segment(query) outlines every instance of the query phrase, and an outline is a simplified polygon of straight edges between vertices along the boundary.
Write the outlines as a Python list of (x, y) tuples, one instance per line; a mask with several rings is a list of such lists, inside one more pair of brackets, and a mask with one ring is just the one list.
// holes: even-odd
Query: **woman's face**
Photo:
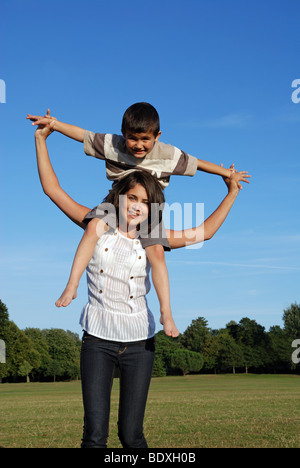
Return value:
[(139, 224), (146, 220), (148, 216), (149, 210), (149, 206), (148, 195), (144, 187), (140, 184), (136, 184), (132, 189), (128, 190), (125, 194), (120, 197), (120, 224), (126, 222), (127, 226), (134, 228)]

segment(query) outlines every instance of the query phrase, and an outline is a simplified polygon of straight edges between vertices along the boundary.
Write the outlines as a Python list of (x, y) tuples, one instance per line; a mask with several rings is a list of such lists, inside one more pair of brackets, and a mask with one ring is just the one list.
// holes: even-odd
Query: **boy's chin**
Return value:
[(143, 152), (139, 153), (135, 152), (131, 152), (132, 155), (137, 158), (144, 158), (147, 154), (147, 152)]

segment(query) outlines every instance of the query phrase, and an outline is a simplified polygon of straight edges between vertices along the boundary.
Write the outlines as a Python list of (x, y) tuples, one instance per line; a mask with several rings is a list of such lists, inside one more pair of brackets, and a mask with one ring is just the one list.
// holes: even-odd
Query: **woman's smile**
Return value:
[(126, 223), (127, 228), (136, 229), (137, 225), (141, 223), (148, 218), (149, 208), (148, 195), (146, 190), (141, 184), (137, 184), (123, 195), (120, 201), (120, 224), (122, 224), (123, 231)]

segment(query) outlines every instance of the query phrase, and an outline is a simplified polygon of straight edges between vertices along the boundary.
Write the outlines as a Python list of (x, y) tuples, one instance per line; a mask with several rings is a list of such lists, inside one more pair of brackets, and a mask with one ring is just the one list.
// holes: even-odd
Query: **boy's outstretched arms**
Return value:
[(48, 126), (53, 131), (57, 131), (63, 134), (68, 137), (80, 142), (84, 142), (84, 136), (85, 130), (79, 127), (70, 124), (64, 123), (58, 120), (50, 115), (50, 110), (48, 108), (47, 113), (44, 117), (42, 116), (28, 114), (26, 118), (32, 121), (32, 125), (43, 126)]

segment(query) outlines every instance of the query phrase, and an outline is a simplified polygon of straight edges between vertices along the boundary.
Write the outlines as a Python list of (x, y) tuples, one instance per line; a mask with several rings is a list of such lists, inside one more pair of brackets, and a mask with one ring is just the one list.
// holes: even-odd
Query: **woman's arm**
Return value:
[(40, 179), (44, 192), (71, 220), (82, 228), (87, 227), (82, 222), (85, 216), (91, 209), (79, 204), (72, 199), (61, 187), (51, 164), (46, 143), (46, 139), (51, 132), (50, 128), (46, 126), (45, 127), (36, 129), (35, 138), (36, 151), (38, 170)]
[(202, 242), (211, 239), (221, 226), (225, 220), (236, 199), (239, 192), (239, 184), (241, 180), (246, 181), (245, 178), (252, 177), (243, 171), (241, 172), (235, 172), (231, 174), (230, 178), (223, 179), (228, 187), (228, 193), (224, 199), (218, 207), (200, 226), (180, 231), (166, 230), (166, 233), (171, 249), (174, 249)]

